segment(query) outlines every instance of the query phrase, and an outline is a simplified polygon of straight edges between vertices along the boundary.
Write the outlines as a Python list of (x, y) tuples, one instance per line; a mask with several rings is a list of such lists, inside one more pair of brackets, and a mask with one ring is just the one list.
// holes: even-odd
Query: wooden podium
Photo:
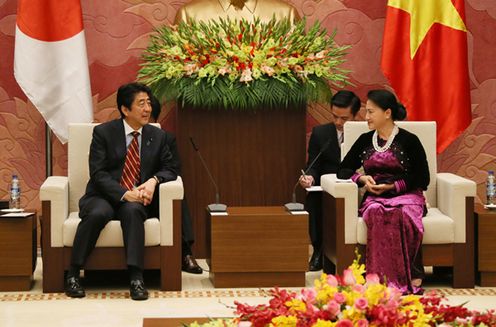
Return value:
[(286, 211), (283, 206), (276, 207), (228, 207), (226, 216), (207, 212), (207, 242), (208, 246), (207, 261), (210, 267), (210, 278), (214, 286), (221, 288), (244, 287), (304, 287), (308, 260), (308, 213), (292, 214)]
[(195, 238), (194, 252), (197, 257), (205, 257), (207, 247), (206, 240), (207, 233), (204, 210), (207, 205), (215, 200), (215, 192), (207, 174), (190, 142), (190, 137), (193, 137), (219, 188), (221, 202), (229, 206), (280, 206), (290, 201), (293, 187), (301, 174), (301, 169), (305, 167), (306, 149), (306, 107), (281, 109), (237, 110), (191, 108), (178, 106), (176, 126), (177, 144), (182, 164), (181, 175), (183, 179), (185, 195), (189, 205), (193, 222)]

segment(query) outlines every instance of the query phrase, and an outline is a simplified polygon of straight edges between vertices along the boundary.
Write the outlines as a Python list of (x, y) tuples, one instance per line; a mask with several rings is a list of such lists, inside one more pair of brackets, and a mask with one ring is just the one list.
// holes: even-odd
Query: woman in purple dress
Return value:
[[(350, 178), (366, 190), (359, 212), (367, 226), (366, 268), (368, 273), (375, 273), (390, 286), (396, 287), (406, 293), (419, 293), (423, 291), (420, 287), (424, 273), (421, 256), (421, 247), (424, 228), (421, 220), (426, 213), (425, 199), (423, 193), (429, 183), (429, 170), (424, 149), (417, 136), (397, 126), (394, 122), (406, 118), (406, 110), (388, 90), (373, 90), (368, 93), (368, 100), (366, 104), (366, 120), (371, 131), (360, 136), (342, 161), (337, 176), (343, 179)], [(363, 175), (356, 171), (361, 167), (365, 170)]]

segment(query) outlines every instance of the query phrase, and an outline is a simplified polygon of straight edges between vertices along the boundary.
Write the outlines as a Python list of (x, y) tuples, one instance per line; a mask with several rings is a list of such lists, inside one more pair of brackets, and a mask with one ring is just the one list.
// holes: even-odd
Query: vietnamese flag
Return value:
[(389, 80), (399, 99), (407, 108), (408, 120), (417, 121), (437, 121), (437, 152), (440, 153), (468, 127), (472, 120), (468, 69), (467, 46), (467, 31), (465, 23), (464, 0), (389, 0), (384, 33), (381, 67), (385, 75)]
[(25, 94), (39, 111), (49, 126), (62, 143), (68, 142), (68, 123), (76, 123), (93, 122), (93, 110), (85, 40), (83, 26), (81, 5), (79, 0), (18, 0), (15, 40), (14, 71), (15, 78)]

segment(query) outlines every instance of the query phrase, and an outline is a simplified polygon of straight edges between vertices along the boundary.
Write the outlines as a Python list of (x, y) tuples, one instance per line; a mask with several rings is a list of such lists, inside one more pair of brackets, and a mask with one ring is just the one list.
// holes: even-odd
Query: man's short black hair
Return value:
[(150, 98), (151, 108), (151, 115), (155, 122), (157, 122), (160, 114), (161, 112), (161, 104), (157, 97), (156, 98), (153, 94)]
[(346, 108), (350, 107), (353, 115), (354, 116), (357, 114), (360, 109), (361, 105), (361, 101), (360, 100), (353, 92), (346, 90), (341, 90), (334, 94), (334, 95), (331, 100), (331, 105), (334, 106), (341, 108)]
[(136, 94), (143, 92), (147, 93), (150, 98), (153, 96), (149, 87), (141, 83), (134, 82), (126, 84), (120, 86), (117, 92), (117, 106), (122, 118), (124, 118), (124, 115), (122, 111), (122, 105), (130, 109), (133, 102), (135, 98)]

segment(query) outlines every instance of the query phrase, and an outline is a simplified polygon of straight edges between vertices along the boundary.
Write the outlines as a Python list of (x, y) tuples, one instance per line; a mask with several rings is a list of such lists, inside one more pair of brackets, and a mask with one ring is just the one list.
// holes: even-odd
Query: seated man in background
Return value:
[[(203, 271), (194, 258), (191, 247), (194, 242), (194, 236), (192, 226), (190, 212), (185, 195), (182, 202), (182, 270), (189, 273), (197, 274), (201, 274)], [(176, 144), (176, 140), (174, 135), (168, 131), (164, 131), (167, 135), (168, 144), (175, 161), (180, 164), (180, 159)], [(154, 122), (157, 122), (161, 111), (161, 105), (158, 99), (154, 95), (151, 98), (151, 104), (152, 110), (151, 115)]]
[(151, 113), (151, 90), (145, 85), (138, 83), (130, 83), (121, 86), (117, 92), (117, 107), (122, 117), (99, 125), (94, 128), (89, 157), (89, 172), (90, 176), (85, 193), (79, 202), (79, 214), (81, 221), (77, 227), (72, 250), (71, 265), (65, 280), (65, 294), (71, 297), (85, 297), (85, 292), (80, 283), (79, 273), (96, 244), (101, 231), (111, 219), (120, 219), (130, 280), (130, 295), (133, 300), (145, 300), (149, 297), (143, 279), (145, 238), (144, 221), (150, 217), (158, 217), (159, 209), (157, 192), (160, 183), (176, 180), (179, 173), (179, 162), (172, 154), (167, 141), (167, 134), (160, 129), (148, 124)]
[[(316, 126), (313, 128), (308, 147), (308, 160), (307, 167), (314, 161), (321, 151), (323, 152), (305, 176), (301, 175), (300, 184), (304, 189), (315, 185), (320, 185), (320, 177), (325, 174), (337, 173), (341, 158), (340, 148), (343, 141), (343, 127), (346, 122), (353, 120), (360, 109), (361, 104), (360, 100), (353, 92), (343, 90), (336, 93), (331, 100), (331, 112), (334, 122)], [(308, 192), (306, 199), (305, 208), (309, 213), (309, 232), (311, 241), (313, 248), (313, 253), (309, 265), (309, 271), (317, 271), (323, 269), (322, 244), (322, 196), (321, 192)]]

